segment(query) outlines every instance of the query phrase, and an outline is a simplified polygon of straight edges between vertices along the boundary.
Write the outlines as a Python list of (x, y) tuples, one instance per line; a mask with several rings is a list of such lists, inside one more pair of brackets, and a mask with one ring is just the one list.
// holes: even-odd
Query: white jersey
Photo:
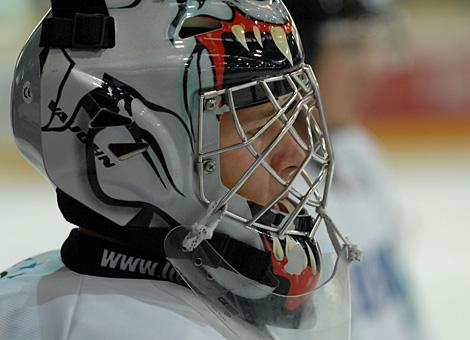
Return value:
[(391, 196), (395, 191), (390, 185), (387, 169), (375, 142), (365, 129), (358, 126), (350, 126), (333, 131), (331, 136), (336, 162), (335, 173), (327, 208), (328, 213), (343, 232), (347, 236), (364, 251), (362, 262), (352, 265), (350, 271), (352, 295), (352, 340), (397, 340), (411, 340), (422, 339), (419, 330), (404, 264), (400, 259), (397, 245), (400, 240), (400, 216), (395, 199)]
[(61, 260), (59, 251), (52, 251), (23, 261), (2, 273), (0, 281), (0, 339), (11, 340), (127, 340), (131, 339), (146, 340), (170, 339), (213, 340), (242, 338), (247, 339), (260, 339), (259, 335), (245, 323), (236, 330), (237, 336), (230, 332), (223, 324), (192, 291), (184, 287), (170, 282), (142, 279), (118, 279), (78, 274), (66, 268)]

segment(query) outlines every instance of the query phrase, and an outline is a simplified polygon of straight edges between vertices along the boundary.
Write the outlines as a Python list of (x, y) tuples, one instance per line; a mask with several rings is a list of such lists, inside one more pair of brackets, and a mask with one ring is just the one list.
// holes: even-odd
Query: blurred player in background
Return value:
[(351, 235), (364, 251), (363, 264), (353, 266), (351, 274), (353, 319), (352, 330), (352, 339), (360, 340), (393, 339), (422, 339), (409, 287), (410, 282), (405, 274), (404, 264), (399, 255), (401, 216), (393, 195), (395, 191), (389, 180), (389, 174), (376, 141), (360, 123), (361, 104), (369, 97), (384, 69), (395, 61), (396, 51), (391, 47), (393, 40), (392, 32), (397, 22), (390, 1), (353, 0), (343, 1), (299, 0), (286, 0), (286, 4), (300, 32), (306, 56), (306, 61), (312, 65), (321, 87), (324, 107), (327, 112), (336, 162), (336, 170), (328, 208), (335, 220), (348, 228), (346, 235)]

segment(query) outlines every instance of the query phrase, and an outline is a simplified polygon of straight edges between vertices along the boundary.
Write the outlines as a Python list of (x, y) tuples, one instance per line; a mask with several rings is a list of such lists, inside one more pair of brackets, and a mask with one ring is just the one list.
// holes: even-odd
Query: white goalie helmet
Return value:
[[(66, 218), (79, 226), (131, 242), (133, 231), (145, 229), (160, 230), (165, 241), (150, 246), (160, 247), (188, 285), (208, 303), (230, 330), (235, 322), (244, 322), (257, 329), (264, 338), (288, 337), (294, 334), (319, 334), (337, 339), (347, 338), (349, 331), (349, 292), (347, 268), (352, 256), (350, 246), (324, 213), (334, 165), (318, 84), (310, 67), (305, 64), (300, 40), (294, 23), (280, 0), (201, 0), (69, 1), (53, 0), (51, 10), (30, 37), (18, 60), (12, 91), (12, 125), (18, 148), (57, 188), (59, 205)], [(318, 170), (315, 177), (308, 176), (304, 170), (311, 165)]]

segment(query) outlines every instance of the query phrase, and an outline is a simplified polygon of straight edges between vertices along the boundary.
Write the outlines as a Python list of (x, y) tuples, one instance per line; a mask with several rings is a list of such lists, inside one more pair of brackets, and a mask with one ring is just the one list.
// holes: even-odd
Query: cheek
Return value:
[[(242, 150), (235, 150), (220, 154), (220, 163), (221, 169), (220, 174), (222, 182), (226, 187), (231, 188), (242, 174), (242, 164), (239, 163), (244, 159)], [(238, 134), (234, 133), (235, 129), (233, 122), (227, 115), (222, 115), (220, 122), (220, 148), (228, 147), (240, 143), (240, 139)]]
[[(245, 148), (238, 149), (223, 153), (220, 155), (221, 175), (222, 183), (229, 188), (233, 187), (237, 182), (256, 160), (249, 151)], [(242, 142), (236, 131), (232, 121), (224, 116), (221, 120), (220, 131), (220, 147), (222, 148), (238, 144)], [(262, 138), (260, 138), (251, 145), (260, 153), (263, 143)], [(252, 176), (256, 175), (256, 171)]]
[[(226, 187), (230, 188), (234, 186), (238, 181), (246, 172), (255, 161), (254, 157), (246, 150), (241, 149), (224, 153), (220, 155), (221, 173), (221, 178), (222, 182)], [(257, 171), (249, 178), (256, 176)]]
[[(240, 179), (255, 161), (254, 157), (247, 150), (236, 150), (220, 155), (221, 173), (221, 180), (224, 186), (230, 189), (235, 186)], [(255, 171), (242, 186), (237, 193), (242, 196), (254, 202), (262, 205), (267, 203), (267, 198), (270, 187), (270, 176), (262, 167), (258, 167)], [(260, 188), (264, 188), (264, 190), (260, 190)]]
[(220, 172), (222, 183), (228, 188), (233, 187), (242, 174), (242, 167), (245, 167), (240, 163), (243, 161), (243, 157), (241, 160), (238, 150), (225, 153), (221, 154), (220, 156), (221, 174)]
[[(255, 157), (245, 148), (234, 150), (220, 154), (220, 175), (222, 184), (229, 189), (234, 187), (255, 161)], [(256, 170), (240, 188), (237, 193), (249, 200), (262, 205), (266, 204), (272, 195), (273, 188), (271, 175), (260, 165)], [(231, 121), (221, 120), (220, 133), (220, 148), (227, 147), (242, 142), (235, 130)], [(277, 130), (272, 133), (269, 131), (258, 138), (252, 145), (255, 150), (260, 154), (266, 149), (274, 137), (273, 133)], [(271, 157), (268, 155), (266, 162), (271, 163)]]

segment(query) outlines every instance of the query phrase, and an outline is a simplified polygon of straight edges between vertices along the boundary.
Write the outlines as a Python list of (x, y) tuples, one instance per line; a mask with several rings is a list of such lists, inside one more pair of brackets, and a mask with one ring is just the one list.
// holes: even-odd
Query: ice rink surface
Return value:
[[(451, 148), (440, 145), (430, 145), (414, 148), (394, 149), (390, 154), (390, 164), (395, 175), (397, 192), (401, 197), (404, 210), (404, 236), (401, 250), (409, 263), (412, 276), (415, 280), (415, 290), (419, 307), (430, 336), (428, 340), (468, 340), (470, 332), (470, 318), (468, 310), (470, 303), (470, 274), (469, 270), (470, 258), (470, 198), (470, 145), (463, 143), (456, 143), (460, 148)], [(60, 247), (72, 227), (61, 217), (55, 202), (55, 193), (46, 180), (38, 176), (31, 178), (13, 174), (0, 176), (0, 203), (2, 215), (0, 258), (0, 269), (5, 269), (10, 265), (32, 255)]]

